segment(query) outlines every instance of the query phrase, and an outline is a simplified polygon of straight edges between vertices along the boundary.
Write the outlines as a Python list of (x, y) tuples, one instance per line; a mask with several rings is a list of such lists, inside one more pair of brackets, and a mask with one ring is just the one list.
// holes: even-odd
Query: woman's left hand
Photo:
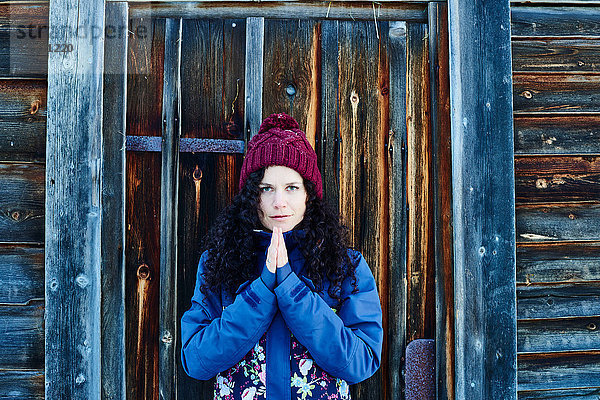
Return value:
[(277, 268), (281, 268), (288, 263), (288, 256), (282, 229), (278, 227), (273, 227), (273, 235), (278, 235), (278, 240), (276, 241), (277, 245), (277, 259), (276, 264)]

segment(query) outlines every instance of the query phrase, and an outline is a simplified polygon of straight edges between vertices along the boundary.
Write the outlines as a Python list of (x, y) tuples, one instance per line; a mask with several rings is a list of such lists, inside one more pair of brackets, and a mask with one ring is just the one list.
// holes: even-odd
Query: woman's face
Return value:
[(296, 171), (290, 168), (283, 166), (270, 166), (265, 169), (264, 177), (259, 185), (260, 197), (260, 201), (258, 213), (261, 223), (267, 230), (272, 231), (274, 227), (280, 227), (284, 233), (289, 231), (302, 221), (306, 209), (307, 193), (304, 185), (302, 176)]

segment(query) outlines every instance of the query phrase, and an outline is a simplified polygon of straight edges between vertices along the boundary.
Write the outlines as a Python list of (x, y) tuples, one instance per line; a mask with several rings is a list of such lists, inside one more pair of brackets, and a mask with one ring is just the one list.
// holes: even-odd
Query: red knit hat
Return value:
[(240, 189), (243, 187), (249, 175), (260, 168), (276, 165), (284, 166), (294, 169), (304, 178), (314, 183), (317, 197), (322, 198), (322, 177), (317, 165), (317, 155), (306, 138), (305, 133), (300, 129), (296, 120), (287, 114), (280, 113), (271, 115), (262, 122), (258, 133), (250, 140), (242, 166), (239, 185)]

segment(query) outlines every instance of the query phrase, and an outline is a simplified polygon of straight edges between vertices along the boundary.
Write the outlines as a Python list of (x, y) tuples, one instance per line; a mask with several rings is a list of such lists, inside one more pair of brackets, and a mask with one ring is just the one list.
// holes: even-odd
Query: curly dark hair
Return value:
[[(247, 266), (255, 266), (257, 262), (256, 239), (253, 230), (263, 228), (258, 213), (260, 198), (259, 185), (263, 178), (265, 167), (250, 174), (245, 184), (229, 206), (219, 215), (205, 238), (205, 248), (208, 252), (204, 267), (204, 282), (199, 290), (206, 294), (224, 289), (233, 294), (239, 285), (248, 280), (256, 279), (260, 272)], [(325, 277), (331, 283), (327, 291), (331, 297), (341, 302), (341, 288), (344, 280), (350, 277), (353, 291), (357, 290), (355, 271), (356, 266), (350, 261), (347, 250), (348, 238), (348, 230), (340, 221), (338, 216), (325, 201), (317, 197), (314, 183), (305, 179), (304, 183), (307, 193), (307, 206), (303, 219), (297, 227), (305, 231), (305, 237), (299, 241), (300, 249), (305, 259), (305, 274), (313, 283), (318, 291), (323, 291)]]

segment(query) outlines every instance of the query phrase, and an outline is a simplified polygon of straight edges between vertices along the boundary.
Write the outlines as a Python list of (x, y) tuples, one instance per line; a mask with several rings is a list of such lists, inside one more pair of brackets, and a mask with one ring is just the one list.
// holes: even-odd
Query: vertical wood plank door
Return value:
[[(244, 145), (262, 119), (272, 113), (285, 111), (297, 120), (317, 152), (324, 181), (324, 198), (337, 210), (349, 228), (352, 246), (363, 253), (376, 279), (382, 304), (385, 335), (381, 368), (373, 377), (351, 388), (353, 399), (403, 399), (404, 349), (408, 340), (435, 337), (433, 166), (428, 29), (426, 11), (410, 21), (379, 20), (374, 8), (374, 19), (281, 19), (273, 16), (240, 18), (238, 13), (210, 19), (190, 17), (177, 8), (154, 11), (153, 15), (136, 5), (129, 21), (126, 131), (128, 146), (126, 161), (126, 193), (125, 306), (127, 399), (213, 399), (213, 381), (199, 382), (186, 376), (178, 359), (181, 343), (177, 333), (181, 316), (189, 307), (204, 237), (217, 216), (235, 197), (243, 157)], [(178, 68), (180, 117), (165, 121), (165, 105), (167, 68)], [(175, 275), (167, 279), (160, 274), (171, 273), (160, 264), (169, 242), (164, 237), (171, 232), (176, 268)], [(169, 317), (174, 321), (174, 355), (160, 351), (165, 334), (159, 329)], [(179, 140), (179, 157), (161, 157), (161, 140)], [(176, 210), (161, 210), (161, 198), (175, 187), (177, 192)], [(170, 43), (167, 26), (181, 17), (180, 42)], [(161, 182), (161, 169), (176, 171), (177, 182)], [(179, 66), (167, 57), (172, 46), (180, 46)], [(169, 232), (161, 232), (161, 215), (170, 212)], [(165, 139), (165, 123), (181, 137)], [(247, 81), (256, 74), (262, 77), (257, 89)], [(168, 368), (169, 361), (158, 356), (174, 357), (175, 374)], [(207, 143), (228, 143), (228, 147)]]

